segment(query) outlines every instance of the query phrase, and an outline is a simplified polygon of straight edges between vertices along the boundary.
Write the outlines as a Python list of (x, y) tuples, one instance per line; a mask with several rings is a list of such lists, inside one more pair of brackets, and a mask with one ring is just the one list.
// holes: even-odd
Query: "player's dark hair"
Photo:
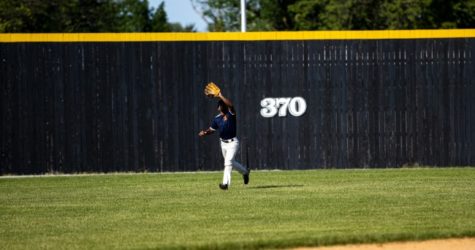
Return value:
[(218, 103), (218, 105), (216, 106), (221, 107), (221, 111), (224, 113), (226, 113), (228, 110), (228, 106), (223, 102), (225, 101), (219, 100)]

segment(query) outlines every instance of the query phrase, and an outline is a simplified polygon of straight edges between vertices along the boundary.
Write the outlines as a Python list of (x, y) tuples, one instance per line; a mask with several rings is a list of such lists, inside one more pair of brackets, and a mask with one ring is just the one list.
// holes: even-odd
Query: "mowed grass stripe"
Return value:
[(378, 242), (452, 237), (475, 236), (475, 168), (419, 168), (415, 169), (272, 171), (252, 171), (250, 185), (244, 186), (239, 174), (233, 172), (233, 182), (229, 191), (220, 191), (217, 186), (222, 176), (221, 172), (201, 174), (156, 174), (61, 176), (49, 178), (0, 178), (0, 244), (6, 249), (44, 248), (63, 249), (103, 249), (118, 248), (151, 249), (184, 248), (223, 249), (232, 248), (253, 249), (365, 242)]

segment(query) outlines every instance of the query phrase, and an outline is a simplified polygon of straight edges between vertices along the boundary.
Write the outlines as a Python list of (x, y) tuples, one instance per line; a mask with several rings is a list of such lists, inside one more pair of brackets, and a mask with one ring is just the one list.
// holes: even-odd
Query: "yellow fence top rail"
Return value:
[(443, 38), (475, 38), (475, 29), (455, 29), (445, 30), (441, 29), (439, 30), (391, 30), (369, 31), (302, 31), (280, 32), (219, 32), (177, 33), (6, 33), (0, 34), (0, 43), (44, 42), (140, 42), (183, 41), (264, 41), (287, 40), (359, 40), (382, 39), (420, 39)]

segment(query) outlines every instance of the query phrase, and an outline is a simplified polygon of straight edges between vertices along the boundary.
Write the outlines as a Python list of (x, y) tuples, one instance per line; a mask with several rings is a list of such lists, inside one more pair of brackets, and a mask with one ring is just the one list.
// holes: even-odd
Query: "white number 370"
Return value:
[(278, 117), (283, 117), (287, 115), (287, 111), (292, 115), (297, 117), (302, 115), (305, 113), (307, 106), (306, 101), (302, 97), (286, 98), (280, 97), (282, 98), (265, 98), (261, 100), (261, 106), (262, 108), (260, 112), (261, 115), (266, 118), (274, 117), (278, 113)]

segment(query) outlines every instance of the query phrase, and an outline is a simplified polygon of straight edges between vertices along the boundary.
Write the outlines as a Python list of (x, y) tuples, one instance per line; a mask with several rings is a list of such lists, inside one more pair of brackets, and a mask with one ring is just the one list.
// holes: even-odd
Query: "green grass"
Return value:
[(254, 249), (364, 242), (377, 242), (452, 237), (475, 236), (475, 168), (418, 168), (412, 169), (283, 171), (256, 171), (251, 174), (251, 184), (245, 187), (239, 174), (233, 172), (233, 184), (229, 191), (220, 191), (217, 185), (221, 179), (221, 172), (207, 173), (87, 175), (23, 178), (0, 178), (0, 246), (5, 249), (45, 248), (62, 249), (88, 249), (133, 248), (137, 249), (178, 248), (228, 249), (233, 248)]

